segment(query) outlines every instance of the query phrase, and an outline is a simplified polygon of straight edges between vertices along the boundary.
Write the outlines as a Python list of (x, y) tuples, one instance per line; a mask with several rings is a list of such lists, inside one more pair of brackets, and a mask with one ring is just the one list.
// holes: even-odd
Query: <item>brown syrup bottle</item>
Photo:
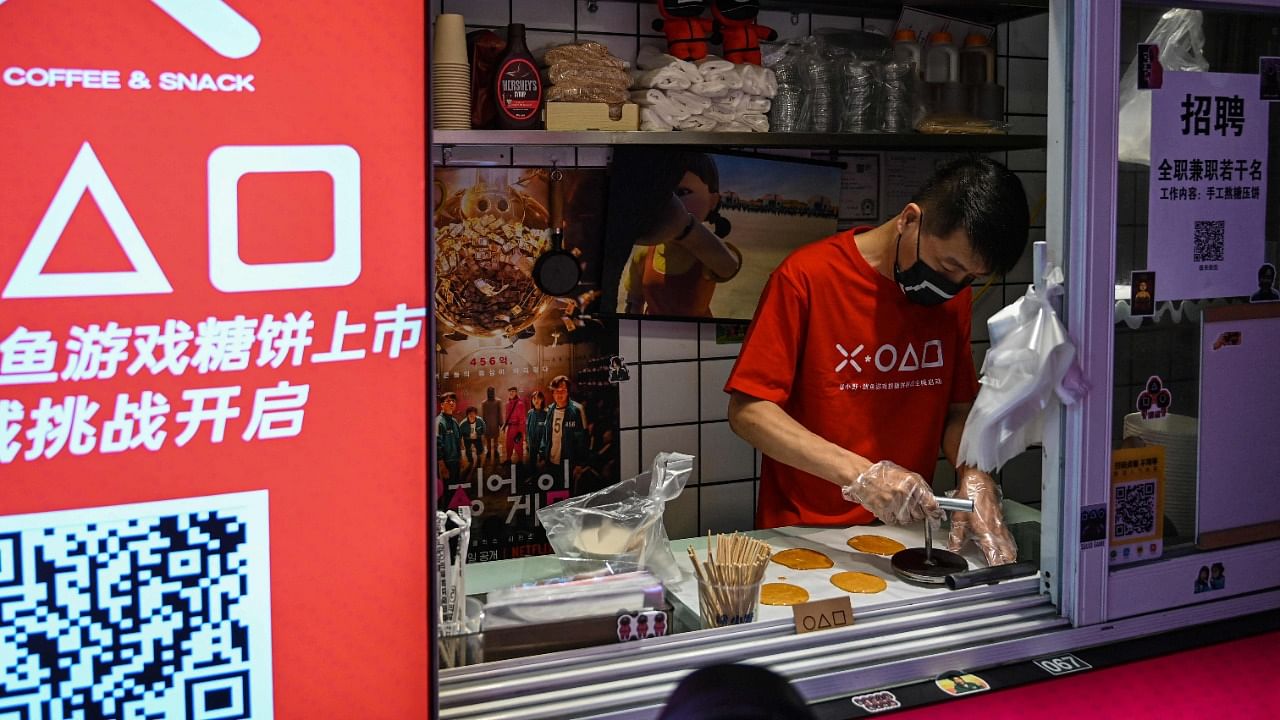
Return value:
[(512, 130), (538, 129), (541, 125), (541, 114), (544, 92), (544, 83), (534, 59), (526, 46), (524, 24), (513, 23), (508, 27), (507, 47), (497, 66), (494, 98), (497, 106), (496, 123), (498, 128)]

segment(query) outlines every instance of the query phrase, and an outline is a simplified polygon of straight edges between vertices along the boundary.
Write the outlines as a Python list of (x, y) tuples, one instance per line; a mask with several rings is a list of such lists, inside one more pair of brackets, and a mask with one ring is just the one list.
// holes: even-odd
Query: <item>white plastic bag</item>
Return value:
[(988, 322), (991, 345), (983, 364), (980, 390), (968, 417), (959, 448), (959, 463), (991, 473), (1041, 438), (1045, 414), (1056, 396), (1064, 404), (1071, 404), (1088, 390), (1075, 361), (1075, 348), (1050, 304), (1050, 298), (1062, 292), (1062, 275), (1060, 269), (1052, 268), (1046, 273), (1043, 292), (1031, 285), (1024, 296), (992, 316)]
[[(1159, 62), (1164, 71), (1208, 71), (1209, 65), (1203, 54), (1205, 39), (1202, 26), (1203, 15), (1199, 10), (1173, 9), (1164, 14), (1146, 39), (1145, 44), (1155, 44), (1160, 47)], [(1119, 161), (1150, 165), (1151, 91), (1137, 89), (1138, 61), (1136, 56), (1127, 69), (1120, 82), (1119, 111)]]
[(664, 580), (678, 579), (679, 574), (662, 520), (666, 502), (675, 498), (682, 492), (693, 467), (694, 456), (678, 453), (659, 453), (654, 460), (651, 472), (641, 474), (595, 492), (571, 498), (540, 509), (537, 515), (556, 554), (561, 557), (614, 559), (632, 562), (645, 567)]

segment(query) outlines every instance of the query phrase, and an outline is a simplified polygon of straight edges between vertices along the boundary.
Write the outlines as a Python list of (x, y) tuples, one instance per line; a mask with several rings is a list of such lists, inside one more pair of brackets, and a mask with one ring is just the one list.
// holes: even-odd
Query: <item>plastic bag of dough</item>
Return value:
[(570, 85), (595, 84), (615, 86), (624, 89), (629, 88), (631, 84), (631, 74), (628, 70), (604, 65), (591, 65), (576, 63), (561, 63), (553, 63), (548, 70), (548, 77), (553, 85)]
[(664, 580), (678, 579), (679, 574), (663, 522), (665, 504), (681, 494), (693, 467), (694, 456), (677, 453), (659, 453), (655, 458), (651, 470), (595, 492), (570, 498), (538, 510), (537, 515), (556, 554), (562, 557), (609, 559), (632, 562), (645, 567)]
[(611, 54), (606, 46), (593, 40), (580, 43), (562, 45), (548, 49), (543, 59), (546, 64), (567, 63), (574, 63), (626, 69), (629, 64)]
[(614, 104), (622, 104), (629, 101), (629, 94), (626, 89), (608, 85), (590, 84), (592, 85), (553, 85), (546, 90), (547, 101), (562, 102), (594, 102)]

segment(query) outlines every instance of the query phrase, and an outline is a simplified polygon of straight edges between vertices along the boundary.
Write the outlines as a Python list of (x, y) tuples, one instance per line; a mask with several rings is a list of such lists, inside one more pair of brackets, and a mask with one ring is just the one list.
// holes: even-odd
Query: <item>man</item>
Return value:
[(1273, 286), (1276, 278), (1276, 270), (1275, 266), (1269, 263), (1265, 263), (1259, 268), (1258, 275), (1258, 291), (1253, 294), (1250, 299), (1251, 302), (1272, 302), (1280, 300), (1280, 295)]
[[(845, 526), (872, 522), (904, 523), (943, 516), (929, 486), (939, 447), (953, 465), (977, 384), (970, 349), (971, 282), (979, 276), (1010, 271), (1026, 246), (1029, 221), (1026, 195), (1015, 175), (987, 157), (971, 157), (945, 163), (897, 216), (879, 227), (858, 227), (796, 250), (771, 274), (739, 358), (724, 389), (731, 394), (728, 416), (733, 430), (763, 453), (756, 525), (763, 528), (797, 524)], [(964, 466), (957, 471), (957, 496), (975, 500), (974, 513), (953, 513), (950, 548), (956, 551), (969, 536), (976, 540), (991, 564), (1014, 562), (1017, 550), (1003, 522), (998, 489), (989, 474)]]
[(496, 399), (496, 389), (491, 386), (486, 389), (486, 399), (481, 406), (481, 416), (486, 426), (486, 430), (484, 438), (485, 460), (499, 463), (502, 459), (499, 454), (498, 435), (502, 422), (502, 403)]
[(440, 397), (440, 410), (437, 420), (436, 437), (439, 480), (437, 489), (442, 495), (445, 483), (456, 483), (461, 480), (462, 434), (461, 428), (454, 416), (457, 404), (457, 395), (453, 392), (445, 392)]
[(508, 388), (508, 400), (506, 406), (504, 418), (504, 449), (508, 462), (523, 463), (524, 453), (524, 438), (527, 408), (524, 399), (520, 397), (518, 389), (513, 386)]
[(587, 422), (583, 406), (569, 398), (569, 380), (567, 376), (559, 375), (552, 379), (549, 385), (552, 392), (552, 405), (548, 410), (546, 425), (543, 431), (541, 456), (551, 465), (560, 468), (566, 460), (572, 469), (575, 462), (581, 462), (583, 453), (586, 449), (584, 439)]
[(474, 406), (470, 406), (465, 411), (465, 420), (459, 424), (469, 468), (468, 472), (476, 466), (482, 455), (482, 444), (487, 429), (484, 420), (478, 417), (478, 409)]

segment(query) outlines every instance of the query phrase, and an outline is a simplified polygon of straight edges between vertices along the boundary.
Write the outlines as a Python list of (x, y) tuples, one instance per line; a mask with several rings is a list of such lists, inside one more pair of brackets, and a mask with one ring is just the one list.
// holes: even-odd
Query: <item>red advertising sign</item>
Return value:
[(0, 715), (15, 709), (20, 717), (424, 717), (427, 709), (425, 169), (423, 6), (415, 3), (285, 2), (278, 0), (0, 0), (0, 440)]

